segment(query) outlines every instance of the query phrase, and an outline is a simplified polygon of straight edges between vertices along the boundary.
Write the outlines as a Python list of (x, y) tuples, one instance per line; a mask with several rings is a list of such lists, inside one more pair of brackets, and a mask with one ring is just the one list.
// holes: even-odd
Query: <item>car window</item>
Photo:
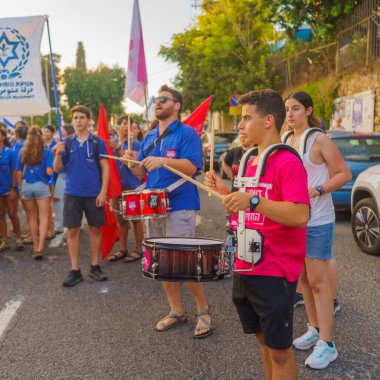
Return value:
[(364, 162), (380, 162), (380, 138), (338, 138), (334, 140), (345, 160), (349, 161)]

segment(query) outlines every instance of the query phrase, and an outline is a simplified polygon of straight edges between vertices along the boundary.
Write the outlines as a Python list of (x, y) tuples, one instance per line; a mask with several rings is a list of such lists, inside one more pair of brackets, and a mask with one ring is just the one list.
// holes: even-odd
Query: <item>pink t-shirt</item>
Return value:
[[(306, 254), (306, 228), (288, 227), (273, 221), (256, 211), (252, 213), (247, 208), (246, 215), (246, 227), (258, 230), (264, 237), (263, 257), (255, 266), (253, 270), (248, 272), (239, 272), (243, 275), (252, 275), (284, 277), (290, 282), (296, 281), (300, 275)], [(264, 174), (259, 180), (258, 186), (254, 188), (247, 188), (247, 192), (275, 201), (285, 201), (310, 205), (307, 183), (307, 175), (304, 167), (300, 160), (291, 152), (284, 150), (279, 150), (268, 158)], [(258, 165), (252, 165), (252, 161), (248, 161), (245, 177), (254, 177)], [(235, 269), (249, 269), (251, 264), (236, 258)]]

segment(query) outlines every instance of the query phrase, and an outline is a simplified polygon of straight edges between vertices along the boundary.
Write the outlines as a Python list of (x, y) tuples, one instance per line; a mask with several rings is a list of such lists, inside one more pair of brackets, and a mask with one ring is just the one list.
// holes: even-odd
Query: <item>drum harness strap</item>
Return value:
[[(245, 223), (246, 215), (246, 211), (239, 211), (239, 222), (237, 230), (238, 251), (237, 252), (238, 258), (252, 264), (252, 267), (248, 269), (233, 270), (237, 272), (243, 272), (252, 271), (254, 267), (262, 258), (264, 238), (259, 231), (252, 229), (247, 229)], [(249, 149), (243, 156), (240, 163), (238, 175), (234, 181), (234, 186), (242, 192), (246, 192), (246, 188), (254, 188), (258, 186), (260, 177), (264, 174), (267, 161), (273, 151), (281, 149), (290, 151), (298, 157), (302, 163), (302, 161), (297, 151), (290, 146), (282, 143), (283, 144), (275, 144), (268, 147), (261, 154), (258, 161), (256, 173), (254, 177), (244, 177), (248, 161), (256, 147)]]
[[(154, 148), (167, 136), (171, 133), (175, 131), (182, 123), (180, 120), (178, 120), (173, 130), (166, 128), (164, 132), (157, 138), (154, 141), (149, 147), (146, 152), (146, 156), (150, 156), (149, 155)], [(168, 192), (170, 192), (174, 190), (186, 182), (186, 180), (181, 178), (169, 186), (167, 188)], [(146, 188), (146, 182), (144, 182), (134, 190), (140, 191)]]

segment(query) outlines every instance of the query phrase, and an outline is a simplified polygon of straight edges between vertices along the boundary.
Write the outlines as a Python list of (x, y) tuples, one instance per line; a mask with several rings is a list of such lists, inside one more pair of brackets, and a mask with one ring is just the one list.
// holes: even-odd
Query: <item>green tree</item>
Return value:
[(170, 46), (162, 46), (159, 54), (169, 61), (176, 62), (181, 72), (174, 80), (174, 85), (182, 91), (184, 98), (184, 105), (186, 109), (193, 109), (205, 98), (212, 94), (214, 98), (211, 107), (215, 109), (228, 110), (228, 99), (230, 95), (244, 93), (251, 89), (256, 89), (271, 86), (273, 82), (271, 70), (266, 64), (265, 57), (269, 52), (267, 41), (272, 34), (273, 28), (269, 21), (270, 17), (267, 4), (262, 0), (223, 0), (215, 1), (207, 0), (202, 3), (202, 11), (195, 26), (181, 33), (174, 35)]
[(85, 51), (84, 46), (82, 41), (79, 41), (77, 46), (76, 59), (76, 69), (81, 71), (86, 72), (87, 70), (86, 62)]
[(293, 37), (298, 27), (305, 23), (309, 25), (315, 37), (321, 40), (329, 40), (335, 38), (335, 34), (339, 21), (344, 16), (352, 12), (353, 8), (363, 2), (363, 0), (333, 0), (329, 1), (317, 0), (273, 0), (270, 2), (272, 9), (273, 21), (279, 23), (287, 32), (290, 37)]
[(108, 67), (104, 65), (100, 65), (95, 70), (84, 72), (75, 68), (66, 68), (64, 72), (65, 92), (68, 104), (70, 108), (77, 104), (83, 104), (87, 106), (91, 109), (93, 116), (96, 120), (100, 104), (103, 103), (106, 109), (108, 114), (118, 114), (123, 113), (123, 108), (122, 104), (124, 92), (125, 77), (124, 70), (118, 66)]

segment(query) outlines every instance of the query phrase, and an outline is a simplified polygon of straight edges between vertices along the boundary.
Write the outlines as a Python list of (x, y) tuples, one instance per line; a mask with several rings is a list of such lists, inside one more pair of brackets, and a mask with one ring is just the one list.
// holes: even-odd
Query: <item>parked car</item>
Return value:
[[(218, 169), (220, 155), (227, 150), (228, 145), (237, 137), (237, 132), (215, 132), (214, 137), (214, 170)], [(211, 136), (209, 132), (205, 132), (201, 137), (203, 145), (203, 167), (204, 171), (208, 171), (210, 166), (210, 150), (211, 152), (210, 136)]]
[(380, 206), (380, 165), (376, 165), (366, 170), (359, 175), (355, 182), (352, 190), (351, 203), (351, 209), (352, 213), (351, 220), (352, 231), (355, 240), (360, 249), (366, 253), (373, 255), (380, 255), (380, 216), (379, 212)]
[(375, 165), (380, 164), (380, 134), (371, 133), (365, 134), (346, 133), (342, 132), (333, 133), (329, 132), (328, 135), (338, 147), (352, 174), (352, 180), (340, 189), (332, 193), (332, 197), (336, 210), (345, 209), (349, 210), (351, 206), (351, 192), (354, 183), (359, 174), (368, 168)]
[(240, 138), (238, 135), (228, 146), (225, 152), (222, 153), (219, 157), (218, 164), (218, 168), (219, 176), (224, 179), (228, 178), (227, 177), (226, 173), (223, 171), (222, 164), (227, 153), (227, 151), (228, 151), (235, 148), (239, 146), (240, 142)]

